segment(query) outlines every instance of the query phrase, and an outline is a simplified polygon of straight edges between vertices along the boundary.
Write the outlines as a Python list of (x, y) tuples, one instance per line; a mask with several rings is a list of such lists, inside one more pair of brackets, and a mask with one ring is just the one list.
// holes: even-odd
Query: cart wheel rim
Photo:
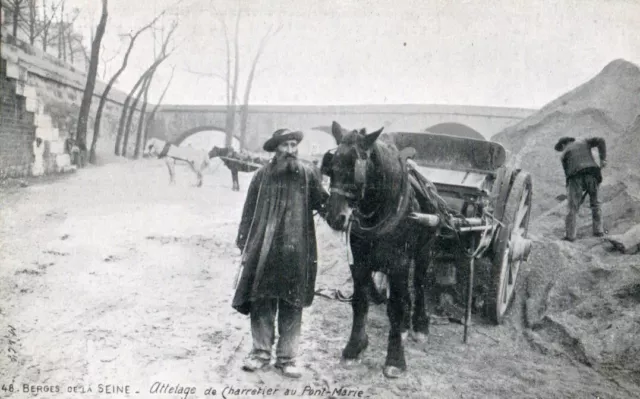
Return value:
[(502, 253), (501, 261), (499, 289), (497, 295), (497, 313), (501, 318), (506, 312), (515, 292), (518, 275), (522, 261), (520, 258), (511, 260), (511, 252), (518, 240), (526, 238), (528, 231), (528, 226), (530, 213), (531, 195), (531, 186), (526, 184), (513, 217), (513, 223), (509, 225), (508, 241)]

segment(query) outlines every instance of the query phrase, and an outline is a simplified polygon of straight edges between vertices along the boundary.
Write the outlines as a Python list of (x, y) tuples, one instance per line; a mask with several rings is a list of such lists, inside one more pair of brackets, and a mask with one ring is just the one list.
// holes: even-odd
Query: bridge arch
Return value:
[[(226, 134), (226, 130), (224, 128), (213, 125), (202, 125), (204, 126), (195, 127), (185, 131), (182, 133), (175, 139), (173, 141), (174, 144), (179, 146), (186, 139), (191, 136), (204, 131), (218, 131)], [(234, 139), (240, 140), (240, 137), (238, 135), (234, 135)]]
[(434, 125), (425, 129), (425, 132), (455, 136), (477, 139), (481, 140), (485, 140), (485, 137), (481, 133), (465, 124), (453, 122), (446, 122)]

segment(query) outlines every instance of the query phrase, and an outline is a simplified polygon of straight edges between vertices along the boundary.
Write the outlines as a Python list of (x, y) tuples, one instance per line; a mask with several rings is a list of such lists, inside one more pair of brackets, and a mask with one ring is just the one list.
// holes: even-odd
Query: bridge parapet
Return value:
[[(507, 127), (517, 123), (537, 111), (532, 109), (452, 105), (339, 105), (307, 106), (277, 105), (256, 105), (250, 107), (248, 126), (247, 146), (249, 150), (256, 151), (260, 150), (262, 143), (277, 129), (284, 127), (306, 131), (312, 131), (316, 127), (330, 125), (333, 120), (339, 121), (343, 126), (358, 128), (365, 127), (370, 130), (385, 127), (386, 132), (409, 131), (422, 132), (434, 125), (452, 123), (464, 125), (478, 132), (487, 139)], [(226, 111), (226, 106), (192, 105), (161, 105), (157, 112), (152, 125), (153, 136), (175, 142), (183, 141), (188, 135), (197, 133), (207, 126), (217, 126), (219, 130), (224, 130)]]

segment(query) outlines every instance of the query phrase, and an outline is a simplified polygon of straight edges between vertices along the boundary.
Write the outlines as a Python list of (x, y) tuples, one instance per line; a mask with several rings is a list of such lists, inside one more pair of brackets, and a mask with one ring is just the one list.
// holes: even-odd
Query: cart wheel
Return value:
[(530, 241), (526, 240), (531, 210), (532, 190), (532, 179), (528, 173), (520, 172), (515, 178), (507, 199), (502, 219), (504, 227), (500, 227), (496, 236), (498, 241), (493, 257), (492, 272), (492, 278), (486, 304), (488, 315), (494, 323), (501, 324), (508, 309), (515, 296), (515, 290), (517, 278), (521, 263), (528, 255), (530, 248)]
[(373, 287), (372, 294), (372, 301), (376, 304), (381, 304), (386, 302), (389, 297), (390, 292), (389, 291), (390, 289), (387, 275), (381, 272), (372, 272)]

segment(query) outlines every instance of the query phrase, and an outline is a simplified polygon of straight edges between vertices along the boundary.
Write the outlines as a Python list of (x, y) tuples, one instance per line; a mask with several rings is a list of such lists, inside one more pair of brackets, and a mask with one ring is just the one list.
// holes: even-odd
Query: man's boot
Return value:
[(564, 240), (571, 241), (575, 241), (576, 237), (576, 213), (570, 211), (567, 215), (565, 220), (566, 228), (566, 234), (564, 238)]
[(600, 237), (604, 235), (602, 224), (602, 213), (600, 208), (592, 208), (593, 229), (593, 233), (595, 237)]

